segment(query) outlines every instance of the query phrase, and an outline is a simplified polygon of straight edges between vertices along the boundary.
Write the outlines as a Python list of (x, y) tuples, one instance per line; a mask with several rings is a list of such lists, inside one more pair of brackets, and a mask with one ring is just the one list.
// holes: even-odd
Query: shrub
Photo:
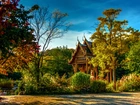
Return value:
[(109, 92), (115, 92), (114, 87), (114, 83), (112, 82), (113, 83), (108, 83), (106, 86), (106, 91)]
[(121, 80), (118, 81), (117, 86), (119, 91), (140, 91), (140, 75), (138, 75), (134, 73), (132, 74), (131, 74), (127, 76), (123, 76), (121, 79)]
[(22, 81), (18, 81), (17, 84), (17, 89), (15, 91), (16, 96), (17, 94), (21, 94), (24, 90), (25, 91), (23, 82)]
[(13, 81), (9, 79), (0, 79), (0, 88), (2, 89), (6, 89), (11, 90), (13, 87)]
[(18, 85), (16, 90), (15, 93), (16, 94), (20, 95), (29, 94), (38, 94), (37, 88), (37, 84), (36, 86), (35, 82), (31, 81), (26, 81), (26, 82), (22, 80), (23, 81), (18, 81), (17, 84), (18, 82), (17, 86)]
[(90, 82), (90, 75), (88, 74), (86, 74), (82, 72), (77, 72), (79, 73), (75, 73), (72, 77), (71, 80), (71, 84), (73, 89), (79, 91), (83, 90), (87, 90), (89, 88)]
[(39, 92), (43, 94), (44, 92), (48, 94), (62, 94), (69, 93), (69, 87), (68, 89), (69, 83), (69, 79), (66, 78), (66, 75), (63, 75), (61, 78), (57, 73), (56, 75), (52, 75), (48, 73), (47, 73), (42, 77), (40, 85), (40, 89), (38, 90), (42, 90)]
[(26, 85), (25, 83), (25, 94), (38, 94), (38, 90), (37, 89), (36, 84), (31, 83), (27, 83)]
[(92, 93), (96, 93), (105, 92), (106, 90), (106, 85), (105, 81), (97, 80), (93, 80), (95, 81), (91, 81), (90, 86), (90, 90)]

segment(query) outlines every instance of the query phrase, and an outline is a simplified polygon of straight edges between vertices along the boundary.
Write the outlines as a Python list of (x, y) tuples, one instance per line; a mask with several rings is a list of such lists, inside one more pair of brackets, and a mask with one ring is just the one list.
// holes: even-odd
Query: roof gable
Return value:
[(69, 61), (69, 65), (70, 64), (74, 63), (75, 59), (79, 57), (77, 56), (81, 56), (83, 58), (84, 57), (85, 58), (87, 56), (92, 56), (93, 55), (92, 52), (91, 48), (92, 46), (92, 42), (87, 41), (85, 37), (84, 43), (83, 41), (83, 44), (82, 44), (78, 41), (77, 47), (76, 48), (73, 54), (72, 53), (72, 57)]

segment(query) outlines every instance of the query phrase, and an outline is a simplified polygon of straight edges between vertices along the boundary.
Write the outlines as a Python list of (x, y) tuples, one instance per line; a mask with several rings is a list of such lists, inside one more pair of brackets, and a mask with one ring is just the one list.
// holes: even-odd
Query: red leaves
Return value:
[(9, 70), (13, 71), (14, 69), (14, 68), (18, 67), (23, 68), (28, 66), (28, 61), (29, 63), (32, 59), (35, 53), (39, 53), (40, 46), (37, 45), (34, 41), (35, 39), (33, 33), (33, 28), (32, 30), (29, 26), (28, 20), (31, 18), (30, 13), (29, 11), (24, 10), (24, 6), (20, 5), (22, 6), (17, 7), (19, 0), (2, 0), (2, 2), (0, 6), (0, 42), (3, 44), (0, 44), (0, 66), (0, 73), (4, 74), (6, 75), (5, 71)]
[(5, 69), (4, 69), (0, 67), (0, 74), (7, 75), (8, 75), (8, 74)]
[[(16, 9), (14, 8), (17, 8), (15, 4), (11, 4), (13, 3), (9, 1), (11, 0), (2, 0), (1, 6), (0, 9), (0, 27), (3, 27), (4, 29), (0, 29), (0, 31), (5, 29), (6, 28), (9, 26), (9, 21), (6, 20), (9, 19), (11, 16), (11, 12), (9, 12)], [(13, 1), (14, 0), (12, 0), (12, 1)], [(15, 3), (15, 0), (14, 1)], [(0, 32), (0, 33), (1, 33), (2, 32)]]
[(4, 33), (4, 31), (1, 31), (0, 34), (3, 35)]
[[(8, 22), (6, 21), (5, 20), (5, 19), (11, 16), (11, 12), (9, 12), (17, 9), (17, 7), (19, 0), (12, 0), (10, 3), (10, 0), (2, 0), (2, 2), (0, 8), (0, 23), (4, 22)], [(2, 25), (1, 23), (0, 25)]]
[[(26, 44), (28, 45), (21, 46), (17, 48), (16, 48), (13, 50), (14, 54), (14, 56), (10, 56), (3, 65), (0, 64), (0, 68), (1, 66), (0, 71), (1, 74), (5, 74), (6, 76), (6, 70), (13, 71), (15, 67), (16, 68), (20, 68), (18, 69), (23, 68), (24, 68), (28, 67), (28, 63), (33, 59), (35, 51), (34, 53), (33, 51), (31, 52), (32, 49), (34, 49), (33, 46)], [(0, 59), (0, 62), (1, 62), (6, 59), (4, 57), (1, 61)]]
[(31, 25), (29, 23), (29, 22), (25, 22), (25, 26)]
[(35, 52), (38, 53), (39, 53), (40, 48), (41, 46), (36, 43), (35, 48)]

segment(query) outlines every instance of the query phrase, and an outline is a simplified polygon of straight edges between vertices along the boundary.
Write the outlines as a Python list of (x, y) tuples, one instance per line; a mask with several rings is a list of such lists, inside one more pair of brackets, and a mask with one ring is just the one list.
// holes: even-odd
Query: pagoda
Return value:
[(69, 60), (69, 64), (71, 64), (73, 68), (74, 72), (75, 73), (80, 71), (81, 72), (88, 73), (86, 74), (92, 73), (91, 75), (95, 76), (95, 78), (97, 77), (98, 73), (97, 74), (97, 70), (96, 68), (91, 65), (93, 64), (89, 64), (89, 60), (90, 61), (92, 57), (94, 57), (92, 49), (92, 42), (87, 40), (88, 39), (84, 38), (83, 43), (80, 43), (79, 39), (78, 41), (78, 45), (77, 43), (76, 48), (72, 55), (71, 59)]

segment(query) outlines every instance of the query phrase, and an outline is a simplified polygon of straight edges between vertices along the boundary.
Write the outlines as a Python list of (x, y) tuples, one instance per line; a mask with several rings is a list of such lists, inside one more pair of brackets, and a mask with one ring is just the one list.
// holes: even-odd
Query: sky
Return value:
[(19, 4), (21, 4), (28, 8), (36, 4), (37, 4), (41, 7), (48, 7), (49, 5), (49, 10), (52, 11), (56, 9), (59, 9), (61, 12), (69, 14), (68, 15), (67, 19), (66, 17), (67, 22), (73, 23), (72, 24), (72, 25), (67, 33), (66, 32), (62, 38), (53, 40), (50, 44), (48, 48), (49, 49), (61, 46), (66, 46), (69, 48), (76, 48), (77, 40), (77, 39), (82, 42), (84, 35), (89, 41), (91, 36), (94, 32), (98, 22), (97, 18), (103, 16), (103, 14), (102, 14), (104, 10), (112, 8), (117, 9), (121, 9), (122, 11), (118, 17), (117, 19), (120, 20), (128, 20), (128, 27), (130, 26), (136, 29), (140, 30), (140, 0), (20, 0)]

